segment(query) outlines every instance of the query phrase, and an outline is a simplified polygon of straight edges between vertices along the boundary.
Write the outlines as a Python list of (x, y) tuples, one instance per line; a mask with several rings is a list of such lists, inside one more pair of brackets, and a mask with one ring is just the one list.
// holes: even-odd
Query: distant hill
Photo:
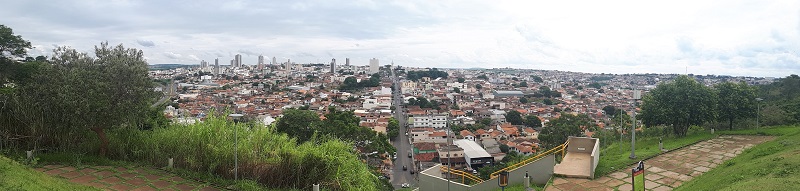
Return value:
[(153, 65), (148, 65), (150, 71), (151, 70), (165, 70), (179, 68), (185, 68), (199, 66), (195, 64), (151, 64)]

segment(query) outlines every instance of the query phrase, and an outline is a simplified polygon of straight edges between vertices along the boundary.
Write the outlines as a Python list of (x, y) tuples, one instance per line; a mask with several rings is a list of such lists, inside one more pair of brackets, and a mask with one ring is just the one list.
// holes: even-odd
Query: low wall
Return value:
[[(531, 178), (531, 183), (542, 185), (547, 183), (553, 174), (553, 168), (555, 165), (555, 155), (548, 155), (536, 161), (523, 166), (509, 172), (509, 185), (522, 184), (526, 171)], [(441, 177), (440, 165), (437, 165), (421, 172), (421, 175), (419, 181), (419, 191), (433, 191), (448, 190), (448, 181)], [(492, 179), (471, 186), (462, 184), (459, 182), (449, 182), (450, 186), (449, 190), (454, 191), (483, 191), (500, 189), (497, 179)]]

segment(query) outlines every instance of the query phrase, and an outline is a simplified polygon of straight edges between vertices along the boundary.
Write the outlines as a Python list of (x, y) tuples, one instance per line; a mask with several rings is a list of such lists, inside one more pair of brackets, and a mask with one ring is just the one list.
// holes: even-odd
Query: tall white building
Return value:
[(216, 76), (220, 74), (219, 58), (215, 58), (215, 63), (214, 68), (215, 66), (214, 75)]
[(208, 66), (208, 62), (204, 61), (206, 60), (201, 60), (200, 65), (201, 68), (207, 68)]
[(330, 73), (335, 73), (335, 67), (336, 63), (335, 58), (333, 59), (332, 60), (330, 64)]
[(348, 58), (346, 58), (345, 66), (350, 66), (350, 59)]
[(272, 63), (270, 64), (275, 65), (277, 64), (277, 60), (276, 57), (273, 57), (272, 59)]
[(240, 54), (236, 54), (238, 55), (235, 55), (235, 65), (236, 63), (235, 67), (242, 67), (242, 58)]
[(264, 65), (264, 57), (263, 55), (259, 55), (258, 58), (258, 68), (259, 70), (263, 69)]
[(375, 58), (371, 58), (369, 64), (369, 74), (373, 74), (378, 73), (379, 69), (379, 60)]

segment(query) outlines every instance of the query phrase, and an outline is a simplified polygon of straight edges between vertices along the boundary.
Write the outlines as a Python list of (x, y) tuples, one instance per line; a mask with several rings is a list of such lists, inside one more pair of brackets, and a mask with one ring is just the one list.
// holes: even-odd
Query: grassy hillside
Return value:
[(675, 190), (754, 190), (795, 190), (800, 187), (800, 126), (786, 126), (768, 129), (756, 130), (750, 130), (722, 133), (733, 134), (772, 135), (781, 136), (775, 140), (759, 145), (745, 151), (740, 155), (726, 162), (714, 169), (684, 184)]
[(0, 156), (0, 190), (7, 190), (11, 191), (18, 190), (97, 190), (93, 188), (72, 183), (63, 179), (55, 178), (29, 168), (3, 156)]

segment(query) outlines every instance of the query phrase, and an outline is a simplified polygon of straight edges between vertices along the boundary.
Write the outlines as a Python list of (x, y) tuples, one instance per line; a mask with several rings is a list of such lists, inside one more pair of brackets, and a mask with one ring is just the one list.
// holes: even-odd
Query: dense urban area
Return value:
[[(102, 42), (91, 55), (66, 47), (57, 48), (52, 56), (28, 55), (30, 43), (12, 34), (10, 28), (0, 25), (2, 64), (0, 70), (1, 135), (0, 151), (4, 158), (0, 173), (11, 167), (4, 164), (24, 164), (50, 175), (69, 179), (62, 185), (36, 185), (31, 182), (13, 182), (6, 176), (0, 176), (0, 188), (15, 190), (90, 189), (70, 182), (106, 189), (160, 188), (155, 182), (167, 179), (155, 179), (141, 187), (133, 183), (117, 184), (102, 180), (81, 182), (80, 175), (70, 176), (64, 168), (82, 168), (100, 172), (104, 168), (85, 168), (85, 165), (125, 166), (137, 172), (139, 167), (149, 167), (161, 173), (172, 173), (194, 182), (166, 182), (176, 189), (184, 185), (196, 186), (189, 189), (295, 189), (310, 190), (316, 184), (324, 190), (387, 190), (420, 188), (420, 171), (442, 165), (470, 174), (445, 178), (468, 185), (467, 178), (493, 180), (493, 174), (564, 144), (570, 136), (600, 138), (601, 164), (596, 173), (599, 177), (624, 168), (637, 160), (628, 158), (632, 131), (643, 141), (661, 140), (708, 139), (717, 131), (755, 130), (764, 127), (797, 124), (800, 120), (800, 77), (793, 75), (782, 78), (686, 74), (614, 74), (506, 68), (481, 69), (411, 67), (377, 58), (366, 60), (335, 58), (323, 63), (301, 63), (262, 56), (254, 63), (244, 63), (240, 55), (192, 64), (148, 65), (140, 50)], [(602, 157), (626, 158), (617, 162)], [(793, 168), (783, 174), (794, 174), (799, 169)], [(657, 147), (642, 143), (649, 150)]]

